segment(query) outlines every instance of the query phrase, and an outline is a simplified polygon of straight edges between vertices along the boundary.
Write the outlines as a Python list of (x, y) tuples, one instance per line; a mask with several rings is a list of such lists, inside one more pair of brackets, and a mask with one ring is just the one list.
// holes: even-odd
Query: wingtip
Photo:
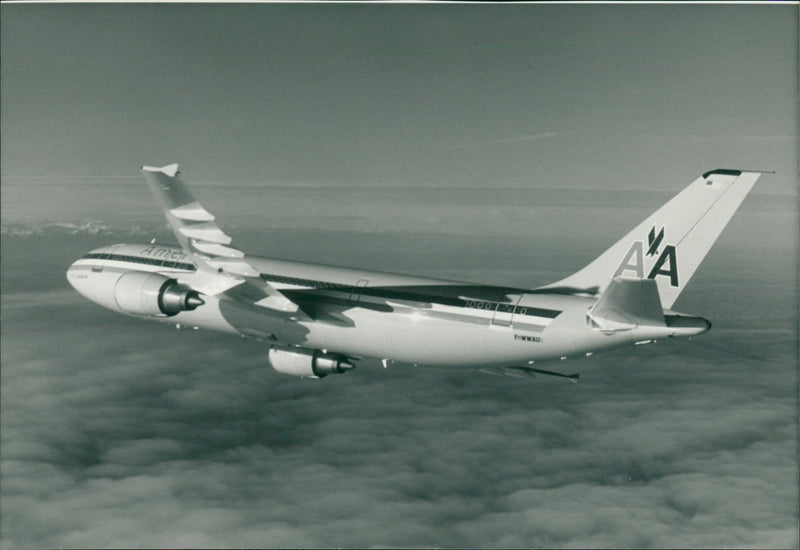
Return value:
[(719, 168), (705, 172), (702, 176), (706, 180), (710, 175), (714, 174), (725, 175), (737, 176), (741, 175), (742, 170), (730, 169), (723, 169)]
[(703, 174), (702, 177), (705, 179), (714, 174), (740, 176), (743, 172), (749, 172), (765, 174), (775, 174), (775, 171), (764, 170), (742, 169), (714, 169)]
[(170, 177), (175, 177), (179, 170), (179, 164), (175, 163), (161, 167), (143, 166), (141, 168), (142, 171), (153, 172), (160, 172)]

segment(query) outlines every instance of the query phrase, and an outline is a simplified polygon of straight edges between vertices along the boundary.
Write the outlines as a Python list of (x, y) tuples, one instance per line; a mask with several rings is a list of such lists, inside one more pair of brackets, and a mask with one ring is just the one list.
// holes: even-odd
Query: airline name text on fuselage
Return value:
[(168, 259), (177, 261), (186, 258), (186, 255), (183, 251), (159, 246), (151, 246), (142, 250), (140, 254), (152, 257)]

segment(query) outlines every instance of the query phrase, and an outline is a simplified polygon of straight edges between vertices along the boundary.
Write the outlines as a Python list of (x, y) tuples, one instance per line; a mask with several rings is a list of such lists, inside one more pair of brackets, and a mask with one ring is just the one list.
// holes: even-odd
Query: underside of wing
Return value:
[(537, 374), (562, 378), (572, 383), (577, 383), (580, 377), (579, 373), (569, 374), (565, 374), (553, 371), (535, 368), (528, 366), (504, 366), (502, 367), (485, 368), (479, 369), (482, 373), (499, 376), (507, 376), (517, 378), (536, 378)]
[(232, 239), (215, 223), (215, 217), (201, 205), (181, 178), (177, 163), (161, 167), (142, 166), (141, 171), (151, 190), (159, 202), (178, 241), (184, 250), (197, 265), (198, 271), (194, 285), (198, 291), (212, 295), (225, 294), (233, 299), (240, 299), (239, 293), (230, 290), (246, 282), (248, 288), (256, 289), (259, 297), (253, 304), (260, 307), (302, 315), (297, 305), (280, 292), (259, 277), (259, 272), (246, 260), (244, 252), (232, 245)]
[(223, 232), (215, 222), (215, 217), (199, 203), (181, 179), (177, 164), (160, 167), (143, 166), (141, 170), (153, 193), (161, 205), (177, 239), (185, 250), (194, 256), (202, 256), (208, 259), (221, 258), (243, 258), (244, 252), (230, 245), (232, 238)]

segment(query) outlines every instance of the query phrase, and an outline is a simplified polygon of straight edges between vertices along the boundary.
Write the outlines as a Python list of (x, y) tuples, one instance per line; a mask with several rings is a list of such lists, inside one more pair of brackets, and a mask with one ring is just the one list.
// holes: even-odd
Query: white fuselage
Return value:
[[(599, 331), (587, 322), (587, 312), (597, 298), (474, 284), (247, 256), (246, 262), (258, 271), (261, 279), (299, 305), (303, 315), (295, 316), (257, 305), (246, 283), (216, 295), (202, 295), (204, 304), (195, 310), (147, 317), (157, 321), (241, 334), (259, 339), (276, 346), (326, 350), (354, 358), (366, 357), (427, 366), (454, 367), (504, 366), (577, 356), (657, 338), (697, 334), (708, 329), (707, 323), (688, 327), (669, 326), (639, 326), (620, 331)], [(121, 275), (133, 271), (157, 273), (190, 287), (203, 276), (179, 247), (145, 245), (114, 245), (93, 251), (70, 266), (67, 275), (72, 286), (87, 298), (109, 309), (128, 314), (114, 295)]]

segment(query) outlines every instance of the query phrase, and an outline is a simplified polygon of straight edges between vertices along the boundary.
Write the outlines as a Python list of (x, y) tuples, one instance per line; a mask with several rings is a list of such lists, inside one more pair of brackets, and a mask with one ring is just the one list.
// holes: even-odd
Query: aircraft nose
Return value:
[(74, 289), (83, 296), (91, 299), (93, 284), (89, 277), (90, 269), (86, 264), (79, 264), (79, 260), (77, 260), (71, 264), (66, 271), (66, 276), (67, 280)]
[(77, 291), (82, 293), (77, 283), (77, 271), (76, 263), (78, 262), (73, 262), (66, 271), (66, 277), (71, 286)]

